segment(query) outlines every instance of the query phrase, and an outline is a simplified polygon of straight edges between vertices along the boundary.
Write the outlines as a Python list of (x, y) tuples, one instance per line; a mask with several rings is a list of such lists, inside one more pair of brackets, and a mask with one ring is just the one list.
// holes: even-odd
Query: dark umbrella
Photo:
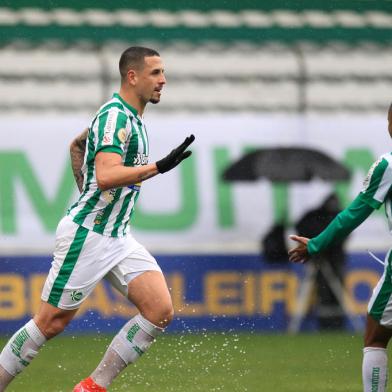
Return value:
[(324, 153), (316, 150), (301, 148), (264, 148), (247, 154), (240, 159), (229, 166), (223, 173), (223, 178), (228, 181), (255, 181), (260, 178), (266, 178), (273, 182), (282, 182), (309, 181), (313, 178), (319, 178), (325, 180), (348, 180), (350, 176), (350, 172), (343, 165)]

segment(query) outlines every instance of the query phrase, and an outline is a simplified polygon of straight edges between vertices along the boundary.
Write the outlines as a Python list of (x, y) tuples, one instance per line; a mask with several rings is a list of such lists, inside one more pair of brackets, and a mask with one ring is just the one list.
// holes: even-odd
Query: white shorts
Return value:
[(104, 236), (80, 226), (73, 222), (71, 217), (65, 216), (60, 222), (57, 228), (55, 248), (53, 261), (42, 292), (41, 299), (59, 308), (67, 310), (77, 309), (92, 291), (99, 281), (105, 278), (124, 295), (127, 295), (128, 289), (127, 284), (134, 278), (143, 272), (152, 270), (162, 272), (154, 257), (139, 243), (130, 235), (119, 238)]
[(385, 258), (385, 262), (384, 273), (375, 287), (368, 305), (368, 314), (382, 325), (388, 328), (392, 328), (392, 264), (391, 266), (392, 258), (392, 253), (390, 249)]

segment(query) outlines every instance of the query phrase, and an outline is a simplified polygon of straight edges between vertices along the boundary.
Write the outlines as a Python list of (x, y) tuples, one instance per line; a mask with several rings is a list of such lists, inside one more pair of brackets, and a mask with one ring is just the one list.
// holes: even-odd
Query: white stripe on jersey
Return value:
[(125, 215), (121, 223), (120, 230), (121, 228), (121, 234), (124, 230), (124, 228), (125, 228), (125, 235), (129, 230), (129, 225), (126, 227), (127, 228), (124, 227), (127, 222), (131, 213), (133, 208), (134, 208), (135, 203), (136, 191), (135, 193), (131, 200), (129, 204)]
[[(119, 112), (117, 108), (113, 109), (113, 108), (108, 110), (108, 117), (104, 127), (104, 134), (102, 140), (102, 145), (105, 146), (109, 146), (113, 144), (114, 134), (116, 124), (118, 115), (118, 111)], [(97, 133), (97, 137), (98, 139), (98, 135)]]
[(378, 201), (382, 203), (384, 202), (387, 193), (392, 185), (392, 158), (391, 154), (386, 154), (381, 157), (384, 159), (388, 162), (388, 165), (386, 169), (380, 182), (380, 185), (374, 195), (373, 198)]

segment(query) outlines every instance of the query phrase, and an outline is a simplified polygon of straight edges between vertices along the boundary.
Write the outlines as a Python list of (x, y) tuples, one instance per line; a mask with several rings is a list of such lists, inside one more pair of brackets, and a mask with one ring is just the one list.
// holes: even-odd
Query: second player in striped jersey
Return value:
[[(316, 237), (310, 239), (293, 235), (291, 239), (299, 243), (289, 253), (290, 260), (294, 262), (306, 262), (311, 256), (321, 252), (335, 243), (342, 240), (363, 222), (375, 210), (384, 204), (390, 232), (392, 232), (392, 153), (385, 153), (371, 167), (364, 181), (362, 190), (346, 209), (341, 212), (328, 226), (325, 230)], [(392, 335), (392, 247), (385, 257), (384, 272), (374, 290), (369, 302), (364, 343), (362, 371), (363, 385), (364, 392), (382, 392), (386, 391), (388, 367), (387, 362), (387, 347)], [(388, 132), (392, 138), (392, 103), (388, 112)]]

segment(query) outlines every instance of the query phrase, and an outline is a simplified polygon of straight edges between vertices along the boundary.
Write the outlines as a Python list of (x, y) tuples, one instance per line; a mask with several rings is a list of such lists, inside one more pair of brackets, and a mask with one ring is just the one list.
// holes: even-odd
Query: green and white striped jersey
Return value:
[(375, 209), (379, 209), (381, 205), (385, 203), (385, 209), (390, 231), (392, 231), (392, 157), (392, 153), (388, 153), (379, 157), (379, 158), (371, 167), (364, 181), (363, 188), (360, 193), (360, 196), (362, 200)]
[(89, 128), (82, 171), (84, 176), (83, 190), (79, 199), (68, 211), (74, 222), (86, 228), (107, 236), (116, 237), (124, 236), (129, 230), (129, 221), (139, 195), (141, 183), (125, 187), (101, 191), (97, 185), (95, 167), (95, 155), (101, 151), (119, 153), (122, 157), (122, 161), (125, 166), (140, 166), (148, 163), (149, 150), (147, 133), (143, 121), (135, 109), (125, 102), (118, 94), (114, 94), (112, 99), (100, 107)]

